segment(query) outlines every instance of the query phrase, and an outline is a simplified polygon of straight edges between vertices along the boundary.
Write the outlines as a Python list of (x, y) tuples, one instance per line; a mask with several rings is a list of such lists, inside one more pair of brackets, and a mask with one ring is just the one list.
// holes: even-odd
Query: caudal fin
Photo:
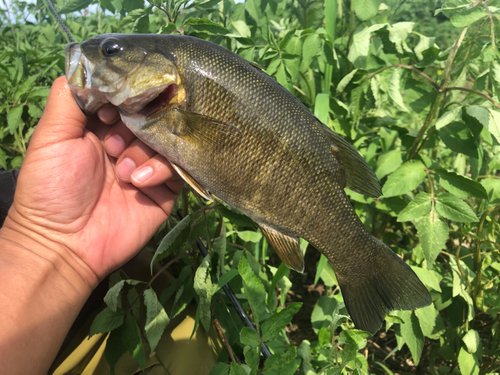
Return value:
[(430, 305), (432, 301), (429, 292), (409, 266), (383, 243), (377, 240), (377, 250), (372, 264), (362, 277), (351, 275), (337, 275), (346, 307), (356, 327), (374, 334), (381, 326), (386, 314), (393, 310), (412, 310)]

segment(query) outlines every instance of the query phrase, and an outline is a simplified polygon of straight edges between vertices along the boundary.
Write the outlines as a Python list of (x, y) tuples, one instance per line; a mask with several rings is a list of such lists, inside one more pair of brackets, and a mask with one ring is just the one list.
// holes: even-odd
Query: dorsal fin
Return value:
[(382, 195), (381, 189), (379, 181), (374, 172), (353, 146), (350, 144), (342, 137), (325, 126), (327, 130), (327, 134), (332, 142), (331, 151), (340, 163), (346, 175), (346, 187), (356, 192), (375, 198)]
[(292, 237), (284, 234), (267, 225), (259, 224), (259, 226), (266, 238), (278, 255), (284, 264), (290, 268), (300, 273), (303, 273), (305, 268), (302, 250), (298, 237)]

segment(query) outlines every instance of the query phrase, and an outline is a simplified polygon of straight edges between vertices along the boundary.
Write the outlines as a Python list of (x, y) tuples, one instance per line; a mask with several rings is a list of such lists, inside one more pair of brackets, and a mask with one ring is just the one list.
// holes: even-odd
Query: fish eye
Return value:
[(115, 56), (120, 52), (122, 51), (122, 48), (117, 42), (113, 41), (107, 41), (109, 42), (105, 42), (102, 46), (102, 52), (105, 57), (111, 57)]

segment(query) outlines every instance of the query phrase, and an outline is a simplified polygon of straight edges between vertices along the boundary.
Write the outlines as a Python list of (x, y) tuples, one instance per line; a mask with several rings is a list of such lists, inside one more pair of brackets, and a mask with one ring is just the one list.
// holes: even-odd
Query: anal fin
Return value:
[(214, 200), (210, 192), (209, 192), (203, 187), (195, 180), (192, 177), (192, 176), (183, 169), (177, 165), (173, 163), (171, 163), (171, 164), (176, 171), (194, 190), (200, 195), (204, 198), (209, 201), (213, 201)]
[(266, 225), (259, 224), (260, 228), (268, 241), (274, 249), (284, 264), (290, 268), (300, 273), (304, 272), (305, 265), (301, 246), (298, 237), (292, 237), (284, 234)]

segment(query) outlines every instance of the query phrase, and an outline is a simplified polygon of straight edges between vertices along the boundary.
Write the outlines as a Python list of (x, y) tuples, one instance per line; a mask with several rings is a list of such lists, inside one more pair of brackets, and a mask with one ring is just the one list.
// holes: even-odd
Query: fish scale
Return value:
[[(288, 266), (301, 272), (304, 266), (299, 237), (306, 239), (326, 256), (335, 271), (348, 311), (357, 327), (372, 332), (379, 328), (387, 312), (394, 309), (415, 309), (432, 303), (429, 293), (411, 269), (383, 243), (369, 234), (351, 206), (344, 191), (344, 187), (375, 197), (380, 196), (380, 186), (374, 173), (353, 147), (323, 124), (301, 103), (271, 77), (242, 58), (218, 45), (191, 37), (168, 35), (130, 35), (111, 34), (99, 36), (81, 44), (71, 44), (66, 48), (68, 81), (77, 100), (84, 111), (90, 112), (111, 99), (118, 98), (124, 102), (117, 103), (123, 121), (137, 137), (170, 161), (188, 183), (205, 196), (214, 195), (252, 218), (258, 225), (280, 257)], [(166, 99), (168, 103), (144, 113), (155, 97), (161, 97), (160, 88), (174, 85), (175, 95)], [(123, 90), (127, 90), (135, 96), (125, 98), (122, 92), (109, 92), (109, 88), (120, 86), (114, 82), (105, 83), (106, 77), (123, 76)], [(81, 83), (93, 75), (100, 77), (94, 85)], [(112, 56), (106, 55), (107, 50), (115, 51)], [(143, 100), (142, 110), (136, 105)]]

